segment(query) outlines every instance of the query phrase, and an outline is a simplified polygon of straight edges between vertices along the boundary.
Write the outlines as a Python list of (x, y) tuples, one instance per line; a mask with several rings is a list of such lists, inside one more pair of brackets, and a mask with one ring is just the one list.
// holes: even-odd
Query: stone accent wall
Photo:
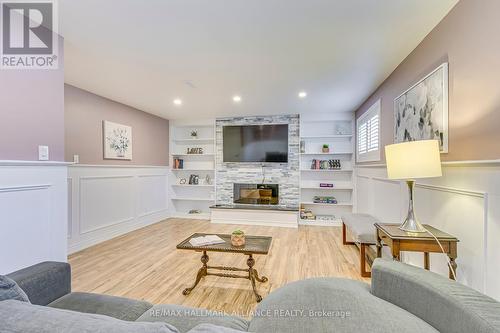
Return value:
[[(216, 204), (233, 204), (233, 183), (256, 183), (279, 184), (279, 205), (290, 207), (298, 207), (300, 199), (300, 187), (299, 152), (300, 132), (299, 134), (300, 120), (299, 115), (279, 115), (275, 116), (240, 117), (220, 118), (216, 119), (216, 154), (215, 158), (216, 186)], [(266, 163), (223, 163), (223, 126), (228, 125), (261, 125), (263, 124), (288, 124), (288, 142), (289, 146), (288, 151), (288, 164)]]

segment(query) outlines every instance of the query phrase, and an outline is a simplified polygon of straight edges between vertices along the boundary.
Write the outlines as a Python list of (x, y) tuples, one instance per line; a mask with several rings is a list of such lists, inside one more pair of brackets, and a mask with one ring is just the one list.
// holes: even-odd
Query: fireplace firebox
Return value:
[(234, 183), (233, 186), (233, 202), (237, 204), (264, 205), (279, 205), (279, 184), (254, 184)]

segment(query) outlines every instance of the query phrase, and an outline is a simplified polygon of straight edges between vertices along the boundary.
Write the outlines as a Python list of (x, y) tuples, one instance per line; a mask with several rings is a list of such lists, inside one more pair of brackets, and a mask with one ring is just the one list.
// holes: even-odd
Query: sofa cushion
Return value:
[(372, 293), (376, 296), (388, 301), (416, 315), (429, 323), (441, 332), (467, 333), (472, 332), (496, 333), (500, 332), (500, 303), (491, 298), (446, 277), (412, 266), (395, 261), (376, 259), (372, 267)]
[(233, 316), (222, 314), (219, 312), (211, 311), (204, 309), (194, 308), (177, 305), (163, 304), (165, 305), (156, 305), (136, 320), (139, 322), (165, 322), (174, 326), (182, 333), (187, 332), (200, 324), (206, 323), (225, 327), (247, 332), (248, 322), (241, 318)]
[(342, 214), (342, 220), (349, 230), (351, 235), (354, 237), (354, 241), (358, 243), (372, 244), (376, 244), (376, 230), (374, 226), (375, 223), (380, 223), (380, 221), (374, 217), (370, 215), (366, 214)]
[(289, 333), (312, 332), (437, 332), (433, 327), (414, 315), (390, 303), (371, 295), (369, 285), (358, 281), (335, 278), (316, 278), (291, 283), (270, 293), (258, 306), (249, 326), (249, 332), (284, 332)]
[(72, 333), (174, 333), (178, 332), (175, 328), (165, 323), (150, 323), (122, 321), (111, 317), (100, 315), (83, 313), (43, 306), (34, 305), (24, 302), (12, 300), (8, 300), (0, 302), (1, 332), (18, 333), (53, 333), (57, 332)]
[(0, 301), (7, 300), (11, 299), (26, 302), (30, 302), (28, 297), (24, 291), (19, 287), (15, 281), (6, 276), (0, 275)]
[(106, 315), (115, 318), (128, 321), (134, 321), (153, 306), (151, 303), (144, 301), (106, 295), (89, 293), (74, 292), (64, 296), (48, 305), (51, 307), (88, 313)]

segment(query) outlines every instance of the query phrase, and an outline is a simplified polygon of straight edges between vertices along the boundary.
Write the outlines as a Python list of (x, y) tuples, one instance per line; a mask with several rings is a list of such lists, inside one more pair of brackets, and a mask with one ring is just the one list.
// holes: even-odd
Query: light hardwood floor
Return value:
[[(269, 255), (265, 256), (257, 255), (255, 268), (270, 279), (268, 283), (258, 283), (259, 293), (264, 297), (272, 291), (292, 281), (315, 277), (342, 277), (370, 282), (358, 276), (359, 254), (356, 246), (343, 246), (341, 238), (341, 228), (301, 226), (297, 229), (269, 227), (212, 224), (208, 221), (185, 219), (169, 219), (159, 223), (140, 229), (73, 254), (68, 258), (72, 266), (73, 282), (73, 291), (80, 291), (100, 293), (146, 300), (155, 303), (170, 303), (211, 309), (244, 315), (253, 310), (257, 304), (249, 281), (244, 279), (233, 279), (211, 276), (205, 277), (189, 296), (182, 295), (182, 290), (193, 283), (197, 271), (201, 265), (199, 252), (177, 250), (175, 245), (195, 232), (220, 233), (229, 233), (239, 227), (250, 235), (272, 236), (273, 240)], [(209, 264), (246, 267), (246, 256), (236, 254), (218, 253), (211, 252)]]

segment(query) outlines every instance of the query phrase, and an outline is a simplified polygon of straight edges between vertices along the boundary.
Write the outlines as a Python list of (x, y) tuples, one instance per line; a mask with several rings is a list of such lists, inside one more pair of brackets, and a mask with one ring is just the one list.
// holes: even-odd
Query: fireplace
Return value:
[(265, 205), (278, 205), (279, 201), (279, 184), (253, 184), (233, 183), (233, 202), (237, 204)]

